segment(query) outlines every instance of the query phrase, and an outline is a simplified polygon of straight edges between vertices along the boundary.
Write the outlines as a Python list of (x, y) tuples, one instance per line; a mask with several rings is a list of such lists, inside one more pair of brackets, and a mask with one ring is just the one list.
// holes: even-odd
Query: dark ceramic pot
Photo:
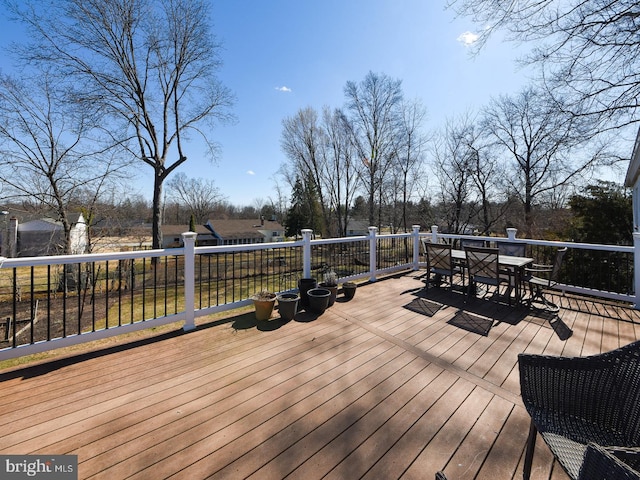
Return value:
[(346, 299), (349, 300), (353, 298), (356, 292), (357, 285), (353, 282), (346, 282), (342, 284), (342, 290)]
[(331, 293), (328, 289), (322, 288), (315, 288), (311, 289), (307, 292), (309, 301), (309, 307), (310, 311), (319, 315), (323, 314), (328, 306)]
[(314, 278), (301, 278), (298, 282), (298, 286), (300, 297), (300, 303), (304, 309), (309, 306), (309, 302), (307, 293), (309, 290), (317, 287), (317, 280)]
[(331, 293), (328, 306), (331, 307), (335, 302), (337, 296), (338, 286), (336, 285), (328, 285), (323, 282), (318, 285), (321, 289), (322, 288), (329, 290)]
[(277, 296), (278, 304), (278, 310), (280, 315), (282, 319), (288, 321), (293, 320), (297, 312), (298, 305), (300, 298), (299, 294), (293, 293), (285, 293)]

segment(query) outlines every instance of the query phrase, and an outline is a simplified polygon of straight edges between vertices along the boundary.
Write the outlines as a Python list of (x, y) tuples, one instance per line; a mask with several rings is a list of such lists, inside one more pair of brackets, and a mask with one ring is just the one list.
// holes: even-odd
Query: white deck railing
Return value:
[[(409, 234), (378, 235), (376, 227), (370, 227), (368, 236), (313, 240), (311, 230), (304, 230), (302, 241), (211, 247), (199, 247), (195, 246), (196, 234), (189, 231), (183, 234), (184, 244), (183, 248), (97, 254), (0, 259), (0, 275), (13, 273), (14, 285), (18, 269), (26, 267), (56, 267), (66, 271), (64, 266), (117, 262), (142, 262), (165, 258), (175, 258), (175, 283), (169, 288), (176, 298), (172, 300), (174, 311), (170, 312), (165, 308), (161, 313), (146, 314), (136, 321), (132, 312), (130, 320), (123, 321), (120, 317), (89, 329), (79, 325), (74, 331), (43, 340), (37, 338), (21, 343), (12, 342), (0, 349), (0, 360), (33, 354), (181, 321), (186, 332), (196, 327), (196, 318), (250, 304), (251, 288), (275, 285), (255, 275), (250, 286), (245, 279), (236, 298), (236, 285), (226, 286), (233, 291), (232, 298), (202, 303), (198, 282), (201, 259), (214, 256), (239, 255), (242, 263), (242, 255), (274, 255), (273, 252), (302, 252), (300, 270), (294, 270), (302, 277), (313, 276), (315, 258), (319, 256), (324, 264), (329, 264), (332, 257), (323, 258), (322, 254), (312, 255), (316, 248), (356, 249), (363, 254), (358, 260), (359, 270), (347, 272), (341, 276), (341, 281), (361, 279), (374, 282), (379, 276), (405, 270), (416, 270), (424, 266), (421, 254), (421, 238), (428, 237), (433, 241), (454, 242), (469, 236), (442, 234), (433, 226), (429, 232), (421, 232), (417, 224)], [(509, 229), (507, 237), (472, 237), (490, 242), (513, 241), (526, 243), (530, 249), (543, 248), (552, 249), (565, 246), (575, 251), (612, 252), (630, 258), (633, 279), (627, 291), (609, 291), (564, 283), (557, 287), (564, 291), (585, 294), (640, 305), (634, 286), (640, 284), (638, 261), (640, 257), (640, 234), (634, 235), (635, 246), (616, 246), (543, 241), (517, 238), (515, 230)], [(14, 291), (0, 295), (0, 305), (13, 309), (12, 333), (16, 333), (18, 326), (15, 320), (17, 307), (22, 300), (17, 299)], [(122, 293), (123, 273), (118, 269), (118, 302), (129, 293)], [(277, 284), (286, 289), (295, 288), (295, 284), (290, 281)], [(80, 311), (80, 293), (67, 303), (77, 302)], [(9, 338), (10, 314), (6, 326), (6, 337)], [(275, 271), (269, 266), (269, 275), (275, 278)], [(403, 250), (408, 250), (409, 255), (403, 255)], [(131, 292), (131, 310), (134, 302)], [(30, 308), (34, 308), (33, 295)], [(118, 314), (122, 308), (118, 303)], [(107, 310), (110, 304), (107, 298)], [(30, 328), (34, 329), (33, 321)]]

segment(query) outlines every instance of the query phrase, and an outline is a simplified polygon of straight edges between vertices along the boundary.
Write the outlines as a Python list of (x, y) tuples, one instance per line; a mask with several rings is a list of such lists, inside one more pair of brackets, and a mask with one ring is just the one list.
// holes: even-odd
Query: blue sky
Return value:
[(339, 107), (345, 104), (343, 90), (347, 81), (361, 81), (369, 71), (386, 74), (401, 81), (406, 98), (420, 98), (428, 110), (427, 128), (435, 128), (448, 118), (485, 105), (492, 95), (518, 91), (526, 82), (525, 74), (516, 67), (513, 45), (494, 41), (478, 57), (472, 58), (460, 35), (473, 31), (473, 25), (466, 19), (456, 20), (453, 12), (444, 9), (444, 2), (435, 0), (276, 0), (272, 1), (218, 0), (213, 3), (214, 30), (224, 45), (222, 79), (237, 95), (237, 103), (234, 110), (238, 118), (236, 125), (219, 129), (213, 136), (222, 144), (222, 155), (217, 165), (194, 169), (188, 166), (183, 170), (188, 174), (207, 171), (232, 203), (248, 205), (256, 198), (267, 199), (274, 196), (272, 178), (285, 158), (280, 147), (281, 121), (308, 105), (320, 111), (324, 105)]
[[(190, 177), (212, 179), (231, 204), (242, 206), (274, 198), (274, 176), (285, 159), (280, 147), (282, 120), (308, 105), (320, 111), (323, 106), (340, 107), (344, 104), (343, 89), (347, 81), (361, 81), (369, 71), (400, 79), (407, 99), (419, 98), (427, 108), (428, 116), (425, 129), (437, 128), (446, 118), (461, 115), (486, 104), (492, 95), (516, 92), (526, 84), (525, 74), (516, 67), (514, 45), (492, 40), (478, 57), (472, 58), (464, 44), (465, 32), (473, 32), (474, 27), (468, 19), (455, 19), (453, 12), (445, 9), (443, 0), (212, 0), (213, 28), (218, 40), (223, 44), (220, 79), (237, 96), (233, 112), (238, 119), (235, 124), (218, 128), (211, 132), (211, 138), (221, 145), (221, 153), (216, 164), (203, 158), (202, 150), (195, 138), (186, 150), (188, 161), (180, 170)], [(133, 190), (151, 199), (152, 170), (142, 168)], [(6, 45), (16, 34), (3, 15), (0, 19), (0, 44)], [(3, 64), (3, 72), (9, 73), (8, 66)]]

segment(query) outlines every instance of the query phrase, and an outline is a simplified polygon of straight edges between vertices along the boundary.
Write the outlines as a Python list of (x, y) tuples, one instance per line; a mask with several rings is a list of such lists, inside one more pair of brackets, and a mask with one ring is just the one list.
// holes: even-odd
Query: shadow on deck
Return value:
[[(517, 353), (524, 352), (574, 356), (598, 353), (638, 340), (638, 315), (634, 309), (573, 297), (562, 297), (560, 316), (550, 316), (486, 300), (465, 303), (460, 291), (431, 288), (426, 292), (418, 271), (361, 286), (352, 302), (339, 301), (319, 318), (302, 313), (293, 321), (256, 322), (251, 312), (208, 323), (204, 318), (197, 330), (184, 334), (178, 331), (1, 373), (0, 405), (2, 409), (0, 451), (4, 454), (77, 454), (80, 478), (162, 478), (351, 479), (434, 478), (435, 471), (443, 469), (450, 479), (520, 479), (529, 420), (519, 397)], [(538, 442), (532, 478), (567, 479), (543, 444)]]

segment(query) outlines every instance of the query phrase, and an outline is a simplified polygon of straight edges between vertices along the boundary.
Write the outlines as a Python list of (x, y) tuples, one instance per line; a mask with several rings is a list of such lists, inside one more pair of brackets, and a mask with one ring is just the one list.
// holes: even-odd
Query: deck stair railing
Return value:
[[(342, 238), (314, 239), (312, 230), (303, 230), (301, 240), (272, 243), (197, 247), (195, 232), (183, 233), (184, 246), (180, 248), (76, 255), (0, 259), (0, 360), (37, 353), (181, 321), (183, 330), (195, 329), (197, 318), (250, 304), (253, 293), (262, 290), (285, 292), (297, 288), (297, 280), (304, 277), (322, 278), (322, 274), (330, 269), (336, 272), (340, 280), (374, 281), (382, 275), (421, 268), (425, 265), (420, 239), (457, 244), (466, 236), (441, 234), (435, 226), (428, 232), (420, 232), (420, 226), (415, 225), (411, 232), (380, 235), (376, 227), (370, 227), (367, 235)], [(487, 242), (514, 241), (527, 243), (527, 255), (542, 261), (560, 246), (568, 246), (575, 262), (568, 262), (559, 287), (565, 291), (604, 297), (637, 305), (634, 286), (640, 281), (635, 263), (640, 257), (640, 236), (636, 237), (636, 246), (613, 246), (517, 239), (515, 230), (509, 230), (506, 237), (473, 237)]]

